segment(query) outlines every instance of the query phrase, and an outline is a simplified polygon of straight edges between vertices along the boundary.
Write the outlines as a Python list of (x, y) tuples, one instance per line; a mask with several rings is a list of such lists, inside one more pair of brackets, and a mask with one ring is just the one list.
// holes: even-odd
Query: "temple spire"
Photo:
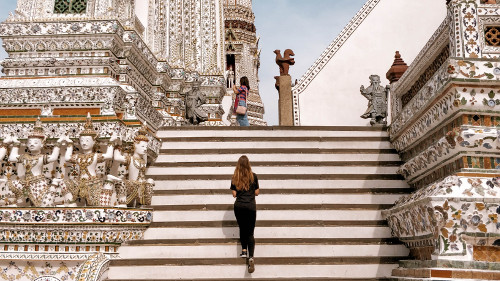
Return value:
[(397, 52), (396, 50), (395, 59), (391, 67), (388, 72), (387, 71), (386, 77), (390, 82), (392, 84), (398, 81), (402, 76), (408, 68), (408, 66), (401, 57), (401, 56), (398, 50)]

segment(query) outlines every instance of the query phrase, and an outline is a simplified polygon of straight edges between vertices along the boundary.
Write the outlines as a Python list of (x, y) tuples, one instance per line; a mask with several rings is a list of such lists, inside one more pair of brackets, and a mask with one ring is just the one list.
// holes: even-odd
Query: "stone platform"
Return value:
[(109, 260), (118, 257), (118, 247), (126, 241), (141, 239), (145, 230), (150, 224), (152, 220), (152, 210), (142, 209), (85, 207), (71, 208), (62, 207), (46, 208), (18, 207), (2, 207), (0, 211), (0, 279), (18, 281), (48, 280), (52, 281), (67, 280), (96, 281), (105, 278)]

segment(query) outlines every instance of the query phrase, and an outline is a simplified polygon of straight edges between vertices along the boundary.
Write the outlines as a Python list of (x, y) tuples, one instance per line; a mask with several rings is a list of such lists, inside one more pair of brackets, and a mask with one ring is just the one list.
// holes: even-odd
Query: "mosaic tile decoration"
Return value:
[(151, 210), (130, 209), (122, 208), (45, 208), (20, 208), (13, 207), (9, 208), (0, 208), (0, 225), (26, 224), (37, 225), (42, 225), (53, 224), (58, 225), (79, 224), (83, 225), (88, 224), (92, 224), (105, 225), (109, 224), (116, 225), (133, 225), (148, 224), (152, 222), (153, 214)]
[(387, 219), (394, 235), (404, 242), (410, 249), (430, 245), (435, 247), (434, 255), (441, 256), (467, 256), (472, 259), (474, 245), (491, 246), (500, 243), (500, 223), (498, 219), (500, 214), (500, 177), (490, 178), (477, 178), (450, 176), (442, 181), (419, 190), (411, 195), (403, 197), (397, 201), (395, 207), (382, 213)]

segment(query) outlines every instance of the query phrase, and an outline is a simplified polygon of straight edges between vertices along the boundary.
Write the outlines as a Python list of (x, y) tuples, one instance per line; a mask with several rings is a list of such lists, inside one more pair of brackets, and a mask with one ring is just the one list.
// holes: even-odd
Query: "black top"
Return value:
[(255, 196), (255, 191), (260, 188), (259, 187), (257, 175), (253, 172), (254, 180), (250, 185), (250, 187), (248, 191), (242, 190), (237, 190), (236, 186), (235, 185), (231, 183), (231, 185), (230, 189), (236, 191), (236, 198), (235, 205), (237, 205), (241, 207), (245, 207), (255, 209), (256, 205)]

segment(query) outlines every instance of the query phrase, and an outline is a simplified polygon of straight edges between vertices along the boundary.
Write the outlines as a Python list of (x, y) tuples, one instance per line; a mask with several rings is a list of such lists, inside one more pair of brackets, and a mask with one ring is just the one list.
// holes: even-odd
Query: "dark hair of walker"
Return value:
[(241, 86), (245, 86), (249, 89), (247, 90), (250, 90), (250, 86), (249, 79), (245, 76), (244, 76), (240, 78), (240, 84)]

